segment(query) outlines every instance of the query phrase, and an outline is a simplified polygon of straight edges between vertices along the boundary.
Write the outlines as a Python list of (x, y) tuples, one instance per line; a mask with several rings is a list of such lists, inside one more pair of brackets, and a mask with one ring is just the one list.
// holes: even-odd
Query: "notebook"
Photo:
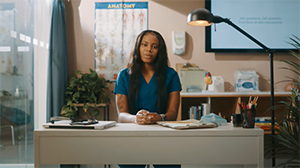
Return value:
[(83, 125), (71, 125), (71, 120), (60, 120), (62, 121), (57, 121), (53, 124), (51, 123), (47, 123), (43, 124), (43, 127), (46, 128), (53, 128), (70, 129), (95, 129), (99, 130), (104, 129), (115, 126), (118, 123), (115, 121), (98, 121), (98, 123), (97, 124)]

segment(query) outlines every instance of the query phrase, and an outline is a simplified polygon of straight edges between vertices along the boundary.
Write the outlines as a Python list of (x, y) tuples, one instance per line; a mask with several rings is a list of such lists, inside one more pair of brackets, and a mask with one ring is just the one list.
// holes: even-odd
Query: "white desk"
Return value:
[(53, 129), (42, 129), (34, 131), (34, 160), (35, 168), (39, 168), (42, 164), (177, 164), (210, 165), (246, 165), (258, 167), (263, 167), (264, 153), (264, 133), (262, 129), (257, 128), (251, 129), (235, 128), (230, 124), (216, 128), (200, 129), (176, 130), (156, 125), (117, 124), (117, 126), (104, 130)]

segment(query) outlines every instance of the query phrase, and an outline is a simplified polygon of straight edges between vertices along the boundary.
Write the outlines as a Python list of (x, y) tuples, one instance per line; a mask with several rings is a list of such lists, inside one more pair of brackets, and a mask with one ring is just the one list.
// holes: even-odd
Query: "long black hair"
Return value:
[(149, 34), (155, 34), (159, 42), (159, 44), (157, 56), (153, 64), (153, 68), (156, 73), (156, 78), (158, 85), (157, 93), (158, 97), (157, 102), (157, 109), (158, 109), (157, 113), (165, 113), (164, 110), (165, 105), (166, 91), (165, 81), (166, 77), (166, 70), (169, 65), (169, 61), (167, 53), (167, 48), (164, 40), (160, 33), (157, 32), (152, 30), (145, 30), (139, 34), (136, 39), (135, 45), (130, 55), (130, 58), (128, 63), (127, 66), (129, 69), (130, 78), (129, 91), (129, 99), (128, 97), (129, 110), (132, 114), (135, 110), (139, 110), (134, 108), (135, 101), (135, 97), (137, 101), (136, 103), (140, 103), (138, 101), (138, 97), (140, 85), (140, 78), (141, 68), (144, 64), (140, 57), (140, 51), (139, 49), (144, 35)]

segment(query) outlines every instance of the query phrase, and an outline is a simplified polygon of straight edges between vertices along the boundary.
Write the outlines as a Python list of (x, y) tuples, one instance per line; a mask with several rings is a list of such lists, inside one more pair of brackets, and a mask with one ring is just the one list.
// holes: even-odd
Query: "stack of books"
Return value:
[[(266, 131), (271, 131), (271, 127), (272, 123), (271, 117), (255, 117), (255, 126), (260, 128)], [(274, 121), (275, 122), (275, 127), (279, 128), (276, 126), (278, 124), (276, 123), (278, 122)]]
[(200, 120), (202, 116), (204, 116), (210, 113), (209, 105), (206, 103), (204, 103), (198, 106), (191, 106), (189, 109), (189, 119), (191, 119)]

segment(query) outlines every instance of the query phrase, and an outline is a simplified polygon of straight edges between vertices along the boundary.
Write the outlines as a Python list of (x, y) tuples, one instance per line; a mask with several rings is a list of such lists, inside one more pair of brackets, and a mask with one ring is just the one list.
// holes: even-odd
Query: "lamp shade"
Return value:
[(206, 9), (202, 8), (199, 8), (194, 10), (190, 13), (189, 14), (187, 18), (187, 24), (191, 25), (192, 26), (209, 26), (213, 24), (213, 21), (214, 17), (212, 13)]

